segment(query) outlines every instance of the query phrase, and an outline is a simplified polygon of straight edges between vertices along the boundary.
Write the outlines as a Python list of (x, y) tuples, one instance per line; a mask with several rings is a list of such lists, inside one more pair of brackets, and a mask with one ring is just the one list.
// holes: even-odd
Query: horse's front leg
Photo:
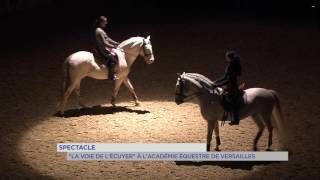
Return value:
[(208, 120), (207, 138), (207, 151), (210, 151), (210, 146), (212, 138), (212, 134), (213, 132), (214, 126), (213, 122), (209, 122)]
[(140, 103), (136, 94), (134, 90), (134, 88), (131, 83), (129, 79), (130, 78), (126, 78), (124, 81), (125, 86), (128, 88), (131, 93), (133, 98), (135, 102), (135, 105), (138, 106), (140, 105)]
[(113, 106), (117, 106), (115, 104), (116, 98), (118, 94), (120, 88), (123, 82), (123, 79), (117, 79), (114, 84), (113, 97), (112, 95), (111, 103)]
[(215, 150), (218, 151), (220, 151), (219, 147), (221, 144), (221, 142), (219, 134), (219, 124), (217, 120), (216, 123), (214, 130), (215, 132), (216, 142), (216, 146)]

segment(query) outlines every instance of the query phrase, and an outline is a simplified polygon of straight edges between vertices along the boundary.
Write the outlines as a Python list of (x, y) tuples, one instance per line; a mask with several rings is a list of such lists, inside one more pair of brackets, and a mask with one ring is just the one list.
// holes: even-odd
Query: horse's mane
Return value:
[(192, 79), (197, 81), (200, 85), (208, 91), (212, 91), (213, 89), (212, 84), (213, 86), (213, 81), (212, 81), (208, 78), (203, 75), (196, 73), (184, 73), (183, 75), (188, 77)]
[(132, 37), (122, 42), (121, 42), (119, 46), (122, 48), (126, 46), (130, 46), (131, 47), (135, 46), (139, 43), (141, 43), (144, 38), (142, 37), (136, 36), (138, 37)]

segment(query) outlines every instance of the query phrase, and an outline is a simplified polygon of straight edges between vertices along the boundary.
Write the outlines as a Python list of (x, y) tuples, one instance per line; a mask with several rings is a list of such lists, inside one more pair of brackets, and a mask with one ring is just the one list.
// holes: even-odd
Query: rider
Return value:
[(108, 36), (104, 30), (106, 28), (107, 22), (107, 17), (103, 16), (100, 16), (97, 20), (96, 22), (95, 37), (96, 46), (99, 53), (106, 61), (107, 66), (109, 67), (109, 71), (108, 78), (112, 80), (115, 80), (119, 78), (115, 75), (115, 67), (117, 63), (117, 61), (115, 57), (111, 54), (110, 50), (113, 48), (118, 48), (116, 47), (120, 44), (119, 43), (113, 40)]
[(231, 122), (228, 124), (233, 125), (239, 125), (239, 120), (240, 122), (239, 115), (239, 109), (238, 105), (237, 100), (240, 94), (240, 92), (238, 88), (237, 77), (242, 75), (241, 74), (242, 70), (240, 62), (240, 58), (238, 54), (234, 51), (227, 51), (225, 55), (226, 60), (228, 63), (224, 76), (213, 82), (213, 87), (218, 87), (226, 85), (226, 89), (228, 93), (227, 98), (231, 99), (232, 107), (233, 117)]

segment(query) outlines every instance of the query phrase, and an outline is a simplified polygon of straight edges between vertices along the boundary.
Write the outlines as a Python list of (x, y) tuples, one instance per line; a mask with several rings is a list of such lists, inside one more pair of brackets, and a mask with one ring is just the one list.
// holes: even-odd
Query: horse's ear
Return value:
[(181, 75), (181, 73), (177, 73), (177, 76), (180, 77)]
[(150, 40), (150, 35), (148, 35), (146, 39), (149, 40)]

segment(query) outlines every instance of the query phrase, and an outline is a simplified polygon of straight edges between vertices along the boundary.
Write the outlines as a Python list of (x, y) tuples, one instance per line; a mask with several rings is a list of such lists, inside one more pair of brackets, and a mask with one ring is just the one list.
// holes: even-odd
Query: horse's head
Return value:
[(139, 55), (141, 55), (148, 64), (150, 64), (154, 62), (154, 56), (152, 46), (149, 35), (147, 38), (137, 36), (138, 37), (132, 37), (120, 43), (118, 47), (123, 50), (126, 54), (134, 58), (133, 61)]
[(140, 51), (141, 57), (142, 55), (144, 59), (148, 64), (152, 64), (154, 61), (155, 60), (154, 57), (152, 46), (150, 39), (150, 36), (147, 36), (149, 37), (143, 39), (143, 43), (141, 53)]
[(177, 105), (179, 105), (183, 103), (184, 102), (183, 100), (185, 96), (184, 93), (185, 89), (185, 85), (184, 85), (185, 83), (183, 77), (184, 72), (183, 74), (178, 73), (177, 76), (178, 74), (177, 83), (176, 81), (175, 97), (175, 101)]
[(222, 92), (221, 88), (215, 88), (212, 86), (213, 82), (211, 80), (204, 76), (200, 74), (196, 73), (184, 73), (182, 74), (178, 74), (178, 77), (176, 85), (175, 100), (176, 104), (181, 104), (196, 97), (199, 97), (203, 95), (207, 95), (202, 97), (211, 97), (209, 98), (214, 101), (220, 97)]
[(187, 76), (186, 72), (182, 74), (178, 74), (178, 77), (176, 85), (175, 96), (175, 101), (177, 105), (179, 105), (201, 94), (200, 90), (198, 89), (202, 87), (201, 84), (192, 78)]

